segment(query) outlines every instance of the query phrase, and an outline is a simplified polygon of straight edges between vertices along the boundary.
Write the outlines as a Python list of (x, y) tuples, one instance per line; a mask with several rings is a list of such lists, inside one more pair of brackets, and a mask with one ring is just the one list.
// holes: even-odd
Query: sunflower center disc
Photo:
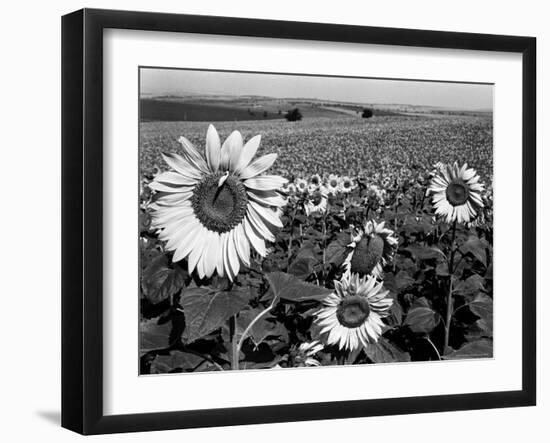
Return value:
[(322, 195), (321, 192), (315, 192), (312, 197), (311, 200), (314, 205), (317, 206), (321, 203), (322, 199)]
[(228, 232), (240, 223), (246, 214), (248, 200), (244, 186), (239, 180), (232, 176), (228, 176), (222, 186), (218, 186), (219, 181), (222, 174), (213, 174), (206, 177), (195, 187), (191, 201), (194, 212), (199, 221), (208, 229), (219, 233)]
[(370, 313), (370, 308), (368, 302), (364, 297), (356, 296), (352, 296), (343, 300), (339, 306), (336, 313), (338, 321), (344, 326), (351, 328), (355, 328), (362, 325), (368, 317)]
[(371, 236), (365, 235), (356, 246), (351, 261), (351, 270), (353, 273), (357, 273), (361, 275), (366, 275), (370, 274), (382, 259), (384, 247), (384, 239), (378, 235)]
[(330, 182), (330, 186), (334, 188), (335, 188), (339, 185), (338, 184), (337, 180), (333, 179)]
[(446, 190), (446, 195), (447, 199), (451, 205), (456, 206), (462, 205), (467, 202), (469, 195), (468, 189), (464, 183), (460, 182), (454, 182), (449, 184)]

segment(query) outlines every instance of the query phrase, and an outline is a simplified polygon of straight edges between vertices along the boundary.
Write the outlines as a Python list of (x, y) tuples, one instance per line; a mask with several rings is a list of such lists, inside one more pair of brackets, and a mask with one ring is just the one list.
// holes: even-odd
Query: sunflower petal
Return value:
[(250, 266), (250, 244), (246, 237), (242, 223), (235, 228), (235, 235), (234, 237), (236, 250), (240, 259), (246, 266)]
[(260, 235), (258, 233), (255, 229), (250, 222), (246, 216), (243, 221), (243, 225), (244, 231), (249, 241), (252, 246), (261, 257), (265, 257), (267, 254), (267, 250), (265, 244), (264, 238)]
[(261, 236), (263, 238), (269, 241), (274, 242), (275, 238), (273, 234), (270, 230), (268, 226), (266, 226), (263, 220), (251, 206), (249, 206), (246, 217), (245, 217)]
[(172, 169), (187, 177), (193, 177), (198, 179), (202, 176), (202, 172), (191, 162), (182, 156), (175, 153), (161, 153), (164, 160)]
[(156, 176), (154, 182), (160, 182), (168, 185), (175, 186), (193, 186), (197, 184), (198, 179), (188, 176), (183, 175), (179, 173), (170, 171), (166, 171)]
[(245, 180), (244, 181), (245, 186), (248, 188), (262, 191), (277, 190), (279, 189), (289, 181), (283, 177), (272, 175), (262, 175), (264, 176), (259, 176)]
[(242, 150), (240, 159), (238, 163), (235, 168), (235, 173), (238, 174), (246, 167), (247, 167), (252, 160), (256, 153), (259, 147), (261, 140), (261, 135), (256, 135), (249, 140), (244, 146)]
[(192, 165), (197, 169), (204, 173), (208, 173), (209, 169), (207, 164), (205, 160), (188, 139), (182, 136), (178, 140), (182, 146), (184, 151), (184, 158)]
[(287, 204), (287, 200), (282, 195), (275, 191), (269, 191), (265, 192), (257, 191), (247, 191), (247, 195), (256, 202), (269, 207), (282, 207)]
[(153, 181), (148, 185), (150, 189), (151, 189), (158, 192), (177, 193), (188, 192), (190, 187), (186, 186), (178, 185), (173, 185), (162, 183), (155, 181)]
[(277, 154), (273, 153), (262, 156), (257, 159), (244, 168), (240, 174), (241, 179), (246, 179), (254, 177), (264, 172), (271, 167), (277, 158)]
[(255, 202), (251, 200), (249, 202), (250, 207), (266, 222), (276, 227), (280, 228), (284, 227), (280, 219), (277, 214), (278, 213), (270, 208), (264, 207)]
[(242, 136), (239, 131), (233, 131), (227, 138), (222, 145), (221, 150), (220, 169), (223, 171), (232, 171), (235, 165), (239, 159), (241, 154), (243, 141), (242, 140)]
[(221, 144), (219, 135), (217, 131), (213, 125), (209, 125), (207, 132), (206, 139), (206, 158), (212, 172), (217, 172), (219, 168), (220, 163), (221, 149)]

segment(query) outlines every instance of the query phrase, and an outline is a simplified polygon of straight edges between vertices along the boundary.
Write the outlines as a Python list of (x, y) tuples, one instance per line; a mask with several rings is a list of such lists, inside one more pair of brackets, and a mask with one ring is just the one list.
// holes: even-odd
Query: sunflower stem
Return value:
[[(393, 222), (394, 226), (394, 232), (397, 233), (397, 216), (398, 204), (398, 200), (396, 196), (396, 198), (394, 210), (394, 218)], [(392, 266), (392, 270), (395, 275), (396, 269), (396, 262), (394, 259)]]
[(292, 216), (290, 226), (290, 230), (288, 243), (287, 256), (287, 269), (290, 265), (290, 262), (292, 254), (293, 233), (294, 229), (294, 224), (296, 212), (296, 207), (292, 212)]
[(448, 266), (449, 272), (449, 289), (447, 299), (447, 307), (445, 327), (445, 332), (443, 353), (445, 353), (449, 345), (451, 323), (453, 312), (453, 300), (452, 296), (453, 292), (453, 279), (454, 265), (455, 249), (456, 227), (456, 220), (454, 220), (452, 228), (452, 233), (450, 255)]
[(434, 350), (438, 358), (438, 360), (441, 360), (441, 356), (440, 353), (435, 345), (432, 341), (427, 335), (425, 338), (430, 344)]
[(239, 367), (239, 357), (241, 350), (242, 346), (250, 331), (254, 325), (258, 321), (265, 315), (274, 307), (277, 297), (274, 296), (272, 301), (269, 306), (258, 314), (250, 323), (245, 329), (237, 342), (237, 335), (235, 332), (234, 339), (233, 365), (237, 370)]
[(236, 325), (237, 327), (236, 315), (233, 315), (230, 319), (230, 325), (229, 323), (232, 346), (232, 355), (231, 370), (239, 370), (239, 353), (237, 350), (237, 345), (238, 341), (237, 330)]
[(326, 220), (329, 209), (328, 203), (327, 205), (327, 211), (323, 216), (322, 222), (323, 248), (323, 273), (326, 262), (326, 242), (327, 238), (326, 233)]

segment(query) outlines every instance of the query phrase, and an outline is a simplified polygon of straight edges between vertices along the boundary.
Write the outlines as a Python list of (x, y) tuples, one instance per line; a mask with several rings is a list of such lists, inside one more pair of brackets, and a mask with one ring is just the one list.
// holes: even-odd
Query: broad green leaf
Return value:
[(177, 350), (173, 350), (167, 355), (157, 355), (151, 363), (151, 374), (157, 374), (168, 373), (178, 369), (185, 371), (192, 370), (205, 360), (204, 359), (194, 354)]
[(275, 297), (279, 297), (284, 300), (295, 302), (299, 302), (309, 300), (315, 300), (319, 301), (323, 299), (333, 291), (323, 287), (305, 282), (292, 275), (281, 272), (266, 273), (266, 277), (270, 285)]
[(470, 303), (469, 307), (472, 312), (481, 318), (476, 322), (479, 328), (492, 337), (493, 329), (493, 300), (488, 296), (484, 294), (478, 294), (474, 300), (474, 301)]
[(180, 300), (180, 304), (185, 316), (186, 322), (186, 328), (182, 336), (184, 342), (190, 343), (208, 334), (222, 326), (226, 320), (240, 311), (247, 305), (249, 298), (248, 291), (240, 288), (229, 291), (221, 291), (206, 287), (202, 287), (185, 290)]
[(441, 277), (446, 277), (450, 276), (447, 262), (441, 262), (437, 264), (436, 270), (436, 274)]
[(318, 260), (313, 247), (304, 248), (299, 252), (294, 260), (290, 265), (288, 271), (290, 273), (301, 279), (306, 279), (312, 272), (314, 267)]
[(410, 252), (412, 256), (416, 258), (421, 260), (425, 260), (437, 258), (442, 259), (446, 259), (445, 255), (439, 248), (432, 246), (427, 246), (419, 244), (413, 244), (404, 249)]
[(446, 359), (462, 359), (485, 358), (491, 358), (493, 355), (493, 343), (492, 339), (481, 339), (476, 341), (464, 344), (461, 348), (457, 350), (447, 354), (443, 357)]
[(157, 304), (175, 294), (183, 288), (185, 280), (186, 272), (177, 263), (173, 268), (168, 266), (169, 261), (166, 255), (161, 255), (155, 258), (145, 270), (142, 276), (141, 283), (143, 294), (152, 304)]
[(391, 313), (390, 319), (392, 319), (392, 324), (396, 325), (400, 325), (402, 324), (403, 314), (403, 310), (400, 303), (396, 300), (394, 298), (394, 301), (390, 309), (390, 315)]
[(330, 243), (326, 249), (325, 254), (327, 263), (335, 264), (335, 266), (341, 266), (347, 256), (348, 250), (347, 246), (350, 242), (350, 234), (343, 232), (338, 235), (336, 239)]
[(493, 302), (492, 298), (487, 295), (483, 294), (478, 294), (473, 301), (469, 305), (471, 311), (475, 314), (481, 318), (485, 318), (493, 313)]
[(465, 280), (463, 280), (456, 282), (454, 287), (453, 292), (466, 298), (471, 299), (479, 293), (484, 290), (484, 278), (477, 274), (473, 274)]
[(397, 267), (401, 270), (406, 272), (410, 275), (413, 275), (418, 269), (416, 263), (408, 257), (399, 254), (395, 256), (395, 260)]
[(475, 236), (468, 237), (468, 240), (460, 246), (460, 251), (464, 254), (470, 254), (474, 257), (484, 265), (487, 265), (487, 258), (486, 254), (487, 242)]
[(172, 322), (167, 322), (162, 324), (158, 324), (159, 318), (141, 321), (139, 327), (139, 345), (140, 353), (145, 353), (153, 350), (168, 348), (172, 343), (170, 343), (170, 334), (172, 327)]
[(404, 223), (401, 229), (408, 234), (429, 233), (433, 231), (436, 226), (432, 222), (432, 216), (428, 214), (417, 215), (413, 213), (406, 216), (405, 217)]
[(409, 353), (403, 351), (389, 341), (385, 337), (380, 337), (377, 343), (370, 344), (365, 348), (365, 352), (368, 358), (375, 363), (405, 362), (410, 361), (411, 359)]
[[(270, 317), (268, 313), (256, 321), (248, 333), (248, 337), (251, 338), (255, 345), (257, 346), (268, 338), (271, 337), (277, 337), (288, 336), (288, 333), (285, 327), (273, 317)], [(240, 337), (248, 326), (263, 310), (258, 308), (245, 310), (239, 314), (237, 321), (237, 335)]]
[(411, 286), (415, 283), (415, 281), (407, 272), (403, 271), (399, 271), (395, 276), (395, 282), (396, 288), (399, 292), (400, 291), (407, 288)]
[(410, 327), (413, 332), (427, 334), (431, 332), (439, 323), (441, 319), (440, 315), (432, 309), (426, 299), (423, 297), (417, 300), (409, 310), (405, 319), (404, 324)]

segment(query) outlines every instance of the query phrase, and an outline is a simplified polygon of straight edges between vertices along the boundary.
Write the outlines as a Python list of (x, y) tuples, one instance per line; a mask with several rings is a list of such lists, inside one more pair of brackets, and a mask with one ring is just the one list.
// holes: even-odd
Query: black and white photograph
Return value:
[(405, 363), (450, 364), (456, 359), (493, 359), (493, 83), (438, 82), (419, 79), (362, 78), (296, 74), (182, 69), (140, 66), (139, 74), (139, 229), (139, 375), (248, 370), (280, 370), (331, 366)]

